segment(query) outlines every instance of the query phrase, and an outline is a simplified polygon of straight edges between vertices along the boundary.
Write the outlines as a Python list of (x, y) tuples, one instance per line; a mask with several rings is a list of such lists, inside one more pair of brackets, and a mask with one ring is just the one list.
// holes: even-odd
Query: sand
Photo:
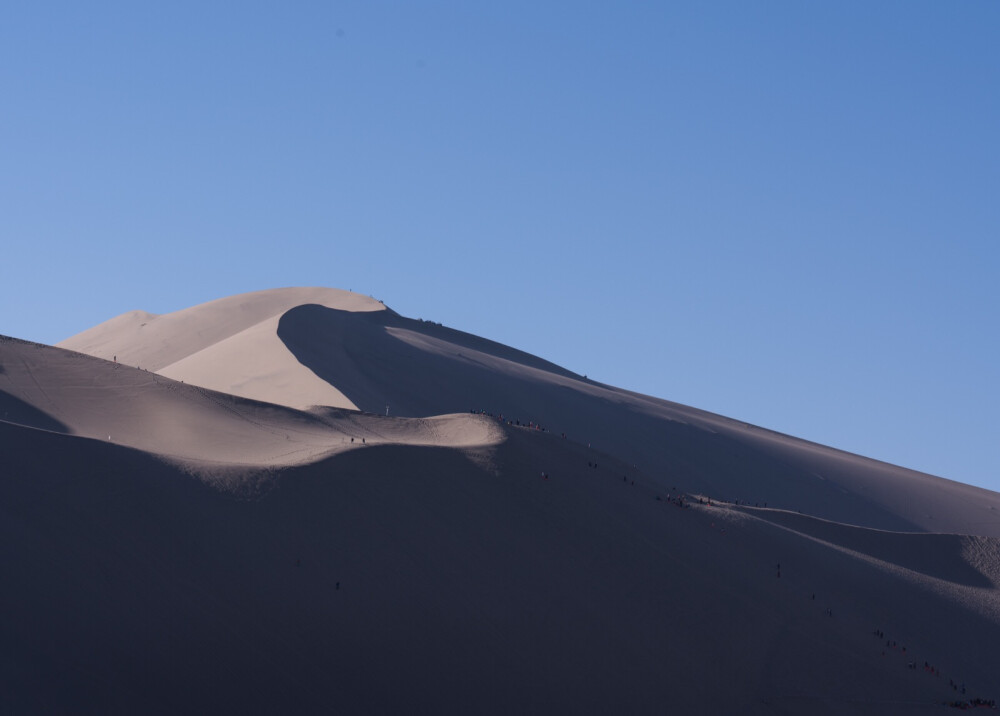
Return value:
[(278, 289), (222, 299), (144, 322), (137, 312), (113, 319), (59, 345), (106, 359), (117, 353), (120, 362), (134, 359), (165, 376), (219, 391), (299, 408), (317, 405), (352, 408), (375, 414), (421, 417), (481, 410), (534, 424), (627, 460), (663, 488), (682, 482), (689, 490), (721, 500), (773, 506), (846, 523), (882, 529), (1000, 535), (1000, 497), (996, 493), (846, 453), (690, 407), (596, 383), (513, 348), (434, 324), (405, 318), (372, 299), (332, 289)]
[(332, 386), (320, 380), (289, 356), (276, 337), (276, 322), (284, 312), (298, 305), (316, 305), (348, 312), (382, 312), (386, 308), (375, 299), (346, 291), (324, 288), (288, 288), (257, 292), (220, 299), (162, 316), (134, 310), (58, 343), (61, 347), (157, 372), (167, 377), (239, 396), (303, 408), (316, 404), (350, 408), (357, 407)]
[[(346, 713), (946, 713), (951, 699), (1000, 697), (994, 649), (1000, 638), (1000, 495), (827, 448), (696, 409), (598, 384), (517, 350), (434, 324), (406, 319), (369, 298), (323, 289), (285, 289), (225, 299), (160, 317), (133, 311), (54, 347), (0, 339), (0, 575), (0, 694), (11, 713), (341, 712)], [(281, 399), (268, 401), (219, 389), (234, 384)], [(172, 367), (203, 383), (168, 375)]]

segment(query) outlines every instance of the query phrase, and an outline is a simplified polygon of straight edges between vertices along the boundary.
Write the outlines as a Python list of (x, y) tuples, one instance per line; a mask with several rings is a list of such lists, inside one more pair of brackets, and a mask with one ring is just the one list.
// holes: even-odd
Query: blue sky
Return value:
[(51, 344), (131, 308), (163, 313), (239, 292), (289, 285), (329, 285), (374, 295), (404, 315), (429, 319), (516, 346), (601, 381), (689, 404), (826, 444), (965, 482), (1000, 489), (998, 331), (1000, 324), (1000, 2), (905, 2), (476, 3), (462, 2), (226, 3), (6, 3), (0, 28), (0, 332)]

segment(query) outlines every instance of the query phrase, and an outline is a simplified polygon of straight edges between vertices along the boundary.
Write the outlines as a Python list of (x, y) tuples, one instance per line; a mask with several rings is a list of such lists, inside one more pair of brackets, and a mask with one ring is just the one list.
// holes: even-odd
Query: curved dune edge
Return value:
[(59, 342), (55, 346), (130, 365), (156, 371), (177, 362), (301, 304), (316, 304), (349, 312), (371, 312), (388, 310), (382, 303), (370, 297), (344, 290), (321, 287), (292, 287), (251, 292), (217, 299), (167, 314), (154, 314), (143, 311), (129, 311)]
[(505, 438), (497, 423), (483, 416), (461, 414), (419, 419), (381, 416), (327, 407), (310, 412), (215, 391), (169, 379), (161, 375), (69, 351), (7, 338), (2, 344), (0, 383), (0, 416), (25, 425), (123, 445), (165, 458), (206, 466), (230, 466), (235, 469), (279, 468), (314, 462), (341, 451), (389, 444), (471, 449), (495, 445)]
[(370, 297), (338, 289), (311, 287), (273, 289), (242, 294), (215, 300), (167, 314), (157, 315), (142, 311), (130, 311), (60, 342), (57, 346), (127, 365), (154, 371), (167, 377), (213, 390), (301, 409), (316, 405), (358, 409), (356, 405), (332, 384), (322, 380), (295, 359), (277, 337), (277, 324), (284, 313), (298, 305), (313, 304), (350, 313), (387, 311), (382, 303)]
[(317, 377), (314, 373), (297, 361), (276, 337), (279, 316), (274, 316), (158, 370), (159, 375), (242, 397), (302, 409), (320, 405), (357, 410), (357, 406), (333, 385)]
[(259, 496), (273, 487), (275, 478), (281, 470), (318, 464), (347, 453), (376, 450), (395, 447), (437, 448), (458, 451), (478, 465), (489, 466), (493, 449), (506, 440), (505, 432), (492, 421), (477, 416), (458, 414), (419, 419), (386, 417), (363, 414), (329, 415), (335, 411), (325, 408), (321, 419), (329, 431), (321, 437), (314, 432), (305, 436), (290, 436), (286, 446), (277, 445), (275, 454), (258, 457), (250, 462), (221, 461), (206, 457), (177, 454), (149, 453), (159, 459), (182, 470), (219, 490), (248, 497)]
[(757, 513), (753, 517), (803, 539), (813, 542), (910, 584), (913, 588), (922, 590), (995, 624), (1000, 622), (1000, 539), (960, 534), (898, 533), (835, 523), (807, 516), (773, 513), (765, 515)]
[(1000, 539), (956, 534), (917, 532), (896, 532), (850, 525), (783, 510), (716, 504), (711, 509), (724, 511), (759, 520), (838, 550), (868, 558), (906, 570), (911, 573), (961, 586), (994, 589), (1000, 585), (994, 566), (1000, 562)]

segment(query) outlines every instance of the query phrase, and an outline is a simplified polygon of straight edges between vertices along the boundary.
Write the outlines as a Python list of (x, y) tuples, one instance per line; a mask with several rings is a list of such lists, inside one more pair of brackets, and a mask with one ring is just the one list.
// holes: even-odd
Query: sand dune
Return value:
[[(422, 417), (481, 409), (516, 420), (535, 423), (615, 455), (625, 456), (663, 487), (682, 483), (685, 489), (719, 499), (771, 506), (879, 529), (1000, 535), (1000, 497), (995, 493), (842, 452), (683, 405), (598, 384), (538, 358), (491, 341), (431, 323), (404, 318), (371, 299), (328, 289), (279, 289), (214, 301), (147, 322), (152, 338), (134, 328), (143, 315), (112, 319), (59, 345), (104, 357), (132, 355), (163, 375), (217, 390), (300, 408), (315, 404), (355, 408), (372, 413)], [(154, 357), (164, 354), (169, 362), (160, 368)]]
[[(4, 631), (1, 685), (16, 711), (128, 712), (219, 711), (371, 712), (576, 713), (921, 713), (957, 696), (948, 682), (965, 683), (968, 695), (989, 696), (1000, 687), (991, 656), (1000, 628), (995, 618), (878, 563), (755, 520), (726, 520), (722, 509), (681, 509), (652, 489), (618, 479), (627, 466), (611, 460), (597, 469), (587, 468), (585, 447), (512, 428), (486, 466), (447, 449), (390, 445), (348, 452), (285, 471), (275, 487), (250, 500), (228, 496), (139, 450), (1, 423), (2, 444), (16, 444), (0, 503), (0, 563), (14, 588), (0, 591)], [(551, 471), (547, 481), (535, 469), (542, 463)]]
[(424, 419), (382, 418), (334, 408), (311, 413), (229, 395), (182, 383), (146, 371), (68, 351), (7, 338), (0, 340), (0, 419), (29, 426), (111, 442), (195, 464), (221, 464), (252, 467), (281, 467), (313, 461), (339, 451), (386, 443), (467, 448), (492, 445), (501, 437), (499, 427), (488, 418), (466, 414), (435, 416)]
[(166, 315), (128, 313), (53, 347), (0, 338), (0, 636), (0, 695), (12, 713), (275, 712), (865, 714), (949, 712), (949, 700), (1000, 697), (1000, 676), (993, 653), (1000, 636), (1000, 495), (841, 452), (700, 410), (602, 385), (507, 346), (394, 313), (372, 299), (327, 289), (284, 289), (234, 297)]
[(141, 311), (131, 311), (58, 343), (60, 347), (154, 371), (171, 378), (239, 396), (297, 407), (316, 405), (357, 408), (333, 386), (318, 380), (291, 357), (275, 337), (277, 320), (286, 311), (299, 305), (312, 304), (349, 312), (385, 311), (385, 307), (374, 299), (338, 289), (318, 288), (285, 288), (251, 293), (220, 299), (169, 314), (157, 315)]

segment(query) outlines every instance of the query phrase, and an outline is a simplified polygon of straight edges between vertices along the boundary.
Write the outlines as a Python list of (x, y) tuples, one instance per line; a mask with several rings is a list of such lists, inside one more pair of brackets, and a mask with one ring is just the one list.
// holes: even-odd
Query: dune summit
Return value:
[(333, 288), (288, 288), (234, 296), (169, 314), (125, 313), (52, 347), (0, 338), (0, 575), (0, 695), (13, 713), (339, 712), (530, 713), (931, 713), (1000, 697), (994, 647), (1000, 635), (1000, 494), (856, 456), (676, 403), (602, 385), (516, 349), (436, 324), (403, 317), (373, 299)]
[(236, 395), (294, 407), (304, 407), (316, 403), (338, 407), (357, 408), (329, 383), (320, 381), (288, 356), (275, 337), (277, 322), (283, 313), (299, 305), (316, 305), (348, 312), (384, 311), (385, 307), (374, 299), (346, 291), (322, 288), (287, 288), (245, 294), (221, 299), (167, 315), (156, 315), (141, 311), (130, 311), (59, 343), (60, 347), (154, 371), (168, 377)]

